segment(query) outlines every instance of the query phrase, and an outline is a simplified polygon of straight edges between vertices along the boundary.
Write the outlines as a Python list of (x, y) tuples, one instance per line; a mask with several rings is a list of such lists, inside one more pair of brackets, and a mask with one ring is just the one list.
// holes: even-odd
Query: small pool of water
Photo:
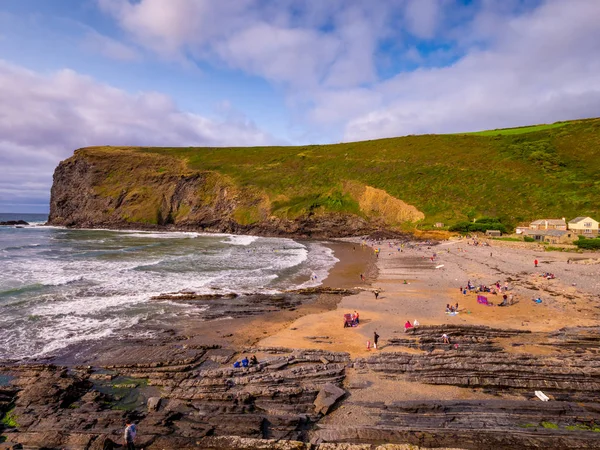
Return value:
[(9, 375), (4, 375), (0, 374), (0, 386), (8, 386), (14, 377)]

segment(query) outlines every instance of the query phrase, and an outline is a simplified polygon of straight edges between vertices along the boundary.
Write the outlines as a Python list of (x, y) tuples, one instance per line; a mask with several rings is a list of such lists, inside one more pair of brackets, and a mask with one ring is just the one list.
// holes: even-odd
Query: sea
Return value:
[(133, 327), (183, 317), (201, 319), (205, 308), (178, 302), (149, 300), (153, 296), (170, 292), (191, 291), (202, 294), (217, 293), (277, 293), (285, 290), (319, 285), (337, 261), (331, 249), (319, 242), (300, 242), (292, 239), (189, 232), (157, 232), (128, 230), (70, 229), (45, 225), (48, 216), (37, 214), (0, 214), (0, 221), (24, 220), (31, 225), (20, 227), (0, 225), (0, 360), (27, 360), (55, 355), (73, 345), (93, 340), (123, 338)]

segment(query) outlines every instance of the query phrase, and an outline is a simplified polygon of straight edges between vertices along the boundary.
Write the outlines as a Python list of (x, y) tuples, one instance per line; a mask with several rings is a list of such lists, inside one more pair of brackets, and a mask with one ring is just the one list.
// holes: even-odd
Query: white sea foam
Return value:
[(229, 244), (243, 246), (247, 246), (259, 239), (257, 236), (235, 235), (229, 235), (226, 240), (220, 241)]
[(155, 232), (133, 231), (119, 231), (126, 237), (143, 238), (166, 239), (178, 239), (195, 238), (201, 235), (195, 232)]
[[(0, 306), (0, 357), (19, 357), (49, 354), (75, 343), (87, 340), (121, 336), (142, 320), (174, 320), (183, 316), (201, 316), (206, 308), (180, 302), (150, 301), (150, 297), (164, 292), (193, 291), (200, 294), (261, 292), (274, 293), (291, 287), (291, 280), (316, 274), (318, 279), (302, 284), (308, 286), (318, 284), (325, 278), (331, 266), (337, 261), (329, 248), (315, 243), (301, 244), (289, 239), (179, 232), (148, 232), (140, 230), (115, 231), (97, 230), (98, 234), (83, 230), (68, 230), (40, 227), (29, 235), (36, 235), (34, 243), (24, 234), (9, 245), (22, 247), (12, 256), (1, 254), (0, 291), (16, 290), (3, 296)], [(156, 239), (149, 245), (139, 245), (132, 237)], [(199, 237), (203, 239), (187, 239), (184, 243), (162, 239)], [(40, 249), (31, 250), (35, 243)]]
[[(324, 245), (317, 243), (311, 243), (309, 246), (309, 252), (310, 258), (307, 264), (307, 269), (305, 272), (310, 278), (309, 280), (301, 284), (296, 288), (303, 288), (316, 286), (321, 284), (327, 277), (331, 268), (340, 260), (335, 257), (332, 249)], [(307, 273), (310, 269), (310, 274)], [(314, 277), (316, 274), (316, 280)]]

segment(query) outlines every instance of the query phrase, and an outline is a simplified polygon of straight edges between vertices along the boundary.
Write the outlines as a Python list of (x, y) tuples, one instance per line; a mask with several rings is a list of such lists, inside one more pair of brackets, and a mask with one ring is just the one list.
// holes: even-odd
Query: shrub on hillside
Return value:
[(507, 233), (507, 229), (505, 225), (497, 221), (493, 221), (489, 221), (481, 222), (469, 222), (467, 221), (459, 222), (449, 228), (449, 231), (462, 232), (485, 232), (488, 230), (498, 230), (503, 233)]
[(523, 238), (524, 242), (535, 242), (535, 239), (529, 236), (524, 236)]
[(580, 236), (578, 240), (573, 243), (580, 249), (593, 250), (600, 250), (600, 238), (591, 239), (587, 239), (584, 237)]

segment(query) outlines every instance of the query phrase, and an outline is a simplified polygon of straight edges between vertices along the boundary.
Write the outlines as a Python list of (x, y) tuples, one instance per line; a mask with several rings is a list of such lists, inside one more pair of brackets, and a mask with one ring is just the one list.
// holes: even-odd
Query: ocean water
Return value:
[(0, 225), (0, 359), (23, 359), (54, 355), (69, 346), (84, 341), (123, 337), (132, 327), (163, 320), (194, 316), (202, 318), (203, 307), (166, 301), (151, 301), (150, 297), (161, 293), (187, 290), (202, 293), (220, 293), (277, 292), (292, 288), (318, 285), (337, 260), (329, 248), (317, 242), (297, 242), (291, 239), (178, 232), (79, 230), (42, 226), (47, 218), (42, 215), (0, 214), (0, 221), (23, 219), (32, 224), (22, 228)]

